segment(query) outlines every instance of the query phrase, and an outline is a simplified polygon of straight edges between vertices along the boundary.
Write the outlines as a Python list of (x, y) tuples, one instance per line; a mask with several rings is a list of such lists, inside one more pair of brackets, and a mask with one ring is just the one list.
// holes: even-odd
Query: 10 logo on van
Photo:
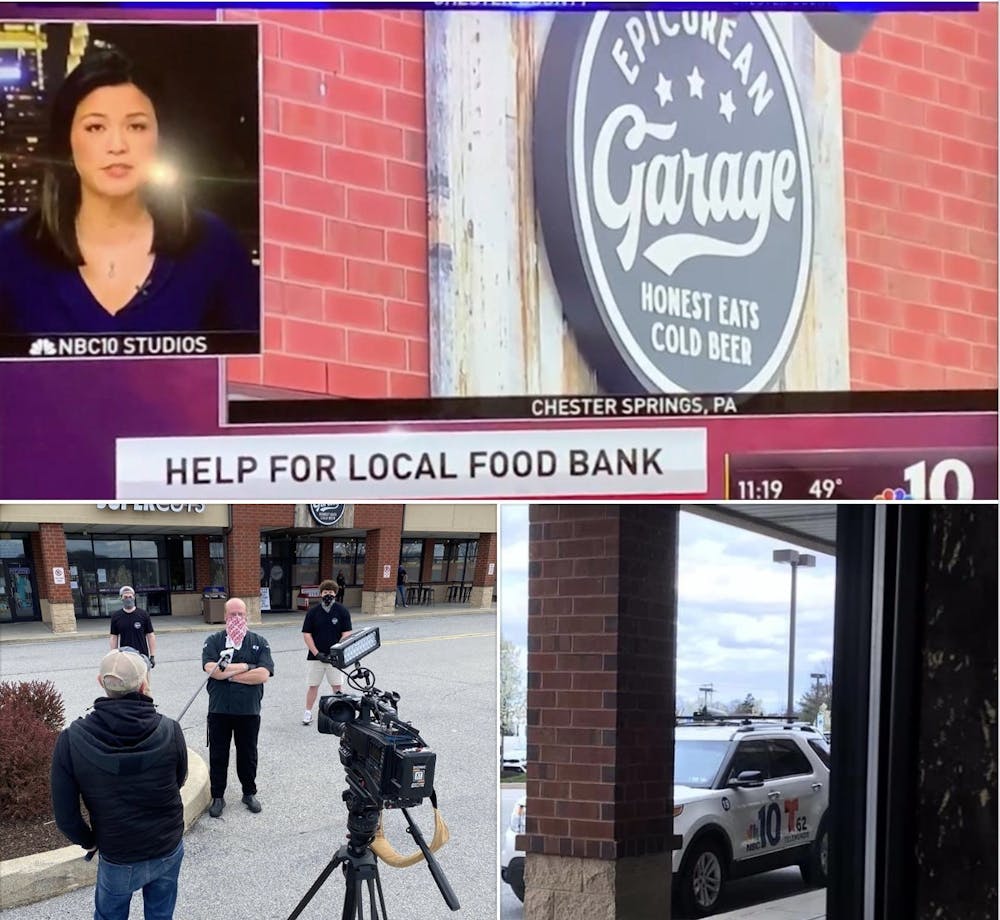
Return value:
[(765, 14), (651, 11), (558, 17), (547, 45), (540, 78), (535, 131), (536, 191), (548, 253), (567, 317), (606, 391), (623, 392), (640, 386), (650, 391), (731, 392), (761, 390), (780, 371), (797, 331), (806, 291), (812, 248), (812, 182), (804, 124), (792, 77), (770, 20)]

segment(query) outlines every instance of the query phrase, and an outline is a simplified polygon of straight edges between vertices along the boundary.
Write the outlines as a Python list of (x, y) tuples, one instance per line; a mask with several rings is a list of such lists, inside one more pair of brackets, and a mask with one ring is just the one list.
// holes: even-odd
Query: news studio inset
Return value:
[(69, 22), (0, 22), (0, 357), (7, 359), (67, 359), (178, 357), (255, 353), (260, 350), (261, 292), (259, 29), (254, 25)]

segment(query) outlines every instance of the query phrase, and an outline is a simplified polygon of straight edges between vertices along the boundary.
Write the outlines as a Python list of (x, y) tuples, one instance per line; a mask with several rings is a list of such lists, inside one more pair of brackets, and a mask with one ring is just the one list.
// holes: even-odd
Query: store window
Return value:
[(431, 582), (458, 582), (462, 583), (471, 582), (475, 569), (475, 563), (478, 547), (478, 541), (448, 540), (434, 543)]
[(295, 540), (295, 555), (292, 573), (292, 582), (293, 586), (314, 585), (319, 585), (320, 540), (304, 537), (300, 537)]
[(138, 605), (151, 615), (170, 614), (171, 566), (166, 537), (133, 537), (112, 535), (95, 538), (67, 534), (66, 543), (76, 615), (80, 617), (109, 617), (120, 609), (119, 589), (130, 584), (136, 591)]
[(342, 570), (348, 586), (362, 586), (364, 581), (366, 542), (364, 538), (356, 538), (352, 539), (338, 540), (333, 541), (333, 573), (335, 577)]
[(421, 538), (416, 540), (405, 540), (401, 542), (400, 564), (407, 570), (409, 581), (414, 584), (422, 579), (422, 567), (424, 548), (424, 542)]
[(170, 581), (170, 587), (172, 591), (183, 592), (190, 592), (196, 590), (194, 568), (194, 552), (192, 539), (178, 536), (167, 538), (167, 550), (169, 563)]
[(209, 585), (226, 587), (228, 583), (225, 550), (225, 539), (220, 536), (211, 536), (209, 540), (210, 572)]

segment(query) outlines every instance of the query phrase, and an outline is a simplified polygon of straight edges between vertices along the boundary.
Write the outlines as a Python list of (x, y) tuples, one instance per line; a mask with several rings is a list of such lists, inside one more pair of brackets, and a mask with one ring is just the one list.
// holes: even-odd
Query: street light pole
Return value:
[(795, 649), (795, 630), (797, 607), (797, 571), (799, 567), (815, 567), (816, 558), (812, 555), (800, 553), (794, 550), (773, 550), (773, 561), (779, 563), (788, 563), (791, 567), (790, 631), (786, 717), (790, 719), (794, 718), (794, 671)]

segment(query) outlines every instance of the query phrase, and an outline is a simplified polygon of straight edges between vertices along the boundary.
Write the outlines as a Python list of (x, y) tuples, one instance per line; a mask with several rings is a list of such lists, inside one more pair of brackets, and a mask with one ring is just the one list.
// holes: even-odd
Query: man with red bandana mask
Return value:
[(209, 701), (208, 720), (211, 802), (209, 813), (211, 817), (219, 818), (225, 806), (224, 794), (227, 783), (230, 746), (235, 741), (237, 774), (242, 787), (242, 801), (251, 812), (260, 813), (261, 806), (256, 797), (257, 746), (263, 685), (275, 672), (269, 645), (262, 635), (248, 631), (245, 602), (233, 597), (225, 605), (225, 629), (208, 637), (203, 647), (203, 670), (209, 675), (208, 688)]

